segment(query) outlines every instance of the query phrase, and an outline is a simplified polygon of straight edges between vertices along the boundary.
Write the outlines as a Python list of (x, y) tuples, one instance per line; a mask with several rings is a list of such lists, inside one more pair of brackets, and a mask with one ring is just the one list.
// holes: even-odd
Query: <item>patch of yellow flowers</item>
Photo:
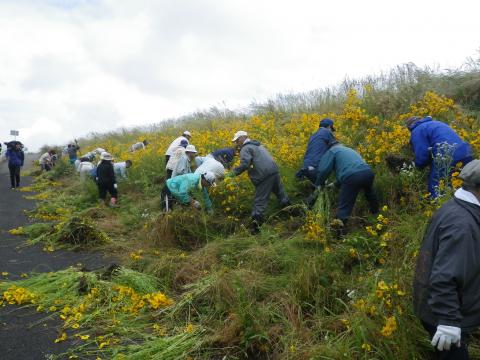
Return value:
[(3, 292), (2, 296), (0, 299), (0, 305), (8, 304), (13, 305), (34, 304), (36, 300), (36, 296), (26, 288), (15, 286), (10, 286), (7, 290)]

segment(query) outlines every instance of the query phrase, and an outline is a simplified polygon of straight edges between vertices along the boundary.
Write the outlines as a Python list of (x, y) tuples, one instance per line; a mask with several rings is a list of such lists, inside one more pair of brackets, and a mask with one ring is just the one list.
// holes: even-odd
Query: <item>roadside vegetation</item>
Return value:
[[(81, 181), (70, 165), (61, 160), (51, 173), (37, 174), (33, 186), (23, 189), (25, 195), (37, 201), (39, 206), (28, 215), (37, 220), (33, 225), (11, 230), (13, 234), (26, 235), (28, 244), (41, 243), (46, 252), (61, 249), (102, 251), (114, 264), (108, 268), (88, 269), (79, 266), (54, 273), (26, 274), (23, 280), (0, 282), (0, 304), (35, 306), (38, 311), (61, 320), (63, 325), (56, 342), (70, 341), (73, 346), (65, 358), (141, 359), (426, 359), (432, 350), (428, 337), (413, 314), (411, 303), (411, 287), (417, 252), (430, 216), (461, 184), (457, 172), (443, 183), (443, 196), (436, 202), (430, 201), (426, 190), (426, 174), (410, 166), (409, 133), (402, 121), (408, 117), (430, 115), (451, 125), (480, 155), (480, 62), (471, 61), (463, 70), (439, 73), (410, 66), (399, 67), (387, 75), (346, 82), (337, 88), (302, 94), (284, 95), (264, 104), (253, 104), (247, 114), (215, 109), (148, 128), (92, 135), (80, 141), (82, 151), (102, 147), (112, 153), (117, 160), (133, 160), (128, 179), (119, 183), (119, 205), (116, 209), (99, 206), (94, 181)], [(259, 235), (251, 236), (248, 230), (253, 187), (245, 175), (232, 179), (228, 178), (211, 191), (215, 213), (211, 215), (188, 208), (165, 214), (160, 210), (160, 192), (164, 182), (164, 154), (167, 147), (184, 130), (190, 130), (194, 144), (202, 155), (230, 145), (234, 131), (244, 130), (268, 147), (281, 169), (282, 179), (296, 211), (281, 211), (272, 200), (268, 219)], [(307, 182), (299, 182), (293, 174), (300, 168), (307, 141), (324, 116), (334, 119), (339, 141), (358, 150), (373, 168), (382, 208), (380, 215), (370, 216), (363, 198), (358, 200), (346, 237), (337, 240), (331, 227), (337, 197), (334, 189), (322, 191), (312, 209), (303, 204), (312, 190)], [(145, 150), (129, 153), (129, 145), (145, 139), (151, 141)], [(480, 343), (474, 341), (470, 348), (473, 356), (480, 356)]]

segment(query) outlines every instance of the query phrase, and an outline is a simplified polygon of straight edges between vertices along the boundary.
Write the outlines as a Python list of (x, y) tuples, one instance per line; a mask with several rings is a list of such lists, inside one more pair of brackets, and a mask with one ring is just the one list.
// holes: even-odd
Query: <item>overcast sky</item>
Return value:
[(262, 101), (279, 93), (305, 91), (339, 83), (345, 78), (377, 73), (402, 63), (413, 62), (418, 65), (437, 65), (443, 68), (460, 66), (468, 56), (476, 57), (480, 44), (480, 1), (404, 0), (400, 1), (234, 0), (0, 0), (0, 141), (8, 140), (10, 129), (20, 130), (20, 139), (32, 150), (46, 143), (64, 143), (93, 131), (101, 132), (121, 127), (152, 123), (214, 106), (237, 108), (247, 105), (253, 100)]

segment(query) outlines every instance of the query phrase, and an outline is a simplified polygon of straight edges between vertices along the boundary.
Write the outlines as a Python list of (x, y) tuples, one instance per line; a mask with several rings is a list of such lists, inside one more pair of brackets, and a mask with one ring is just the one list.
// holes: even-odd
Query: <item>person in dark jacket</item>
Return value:
[(8, 165), (10, 176), (11, 185), (11, 189), (14, 189), (20, 187), (20, 176), (21, 168), (24, 164), (24, 153), (22, 149), (22, 143), (16, 142), (14, 146), (8, 146), (7, 144), (8, 149), (6, 153), (6, 157), (8, 161)]
[[(428, 190), (433, 198), (438, 197), (439, 184), (441, 180), (449, 177), (455, 168), (455, 165), (460, 162), (464, 165), (468, 164), (473, 158), (470, 145), (462, 140), (451, 127), (444, 123), (433, 119), (429, 116), (423, 118), (417, 117), (412, 117), (406, 120), (406, 125), (411, 133), (411, 143), (415, 156), (415, 166), (419, 168), (423, 168), (430, 165), (430, 171), (428, 183)], [(443, 155), (450, 158), (449, 164), (445, 164), (444, 161), (438, 161)]]
[(313, 183), (315, 183), (317, 176), (317, 169), (323, 155), (329, 148), (330, 143), (335, 140), (333, 133), (335, 130), (333, 120), (326, 118), (320, 121), (318, 130), (310, 137), (304, 157), (303, 166), (296, 174), (296, 177), (300, 179), (304, 177), (308, 178)]
[(370, 167), (356, 151), (341, 144), (334, 140), (323, 156), (318, 166), (318, 170), (315, 185), (322, 188), (330, 174), (335, 170), (336, 180), (336, 186), (340, 188), (339, 202), (336, 217), (345, 225), (352, 211), (359, 192), (363, 190), (370, 207), (370, 211), (374, 214), (378, 212), (378, 201), (373, 188), (374, 174)]
[(241, 147), (240, 156), (240, 165), (232, 170), (229, 176), (237, 176), (247, 170), (249, 177), (255, 188), (255, 195), (252, 213), (253, 226), (252, 233), (258, 233), (260, 225), (264, 222), (264, 214), (267, 208), (270, 195), (273, 192), (283, 208), (290, 204), (289, 199), (283, 187), (280, 177), (279, 170), (276, 164), (267, 149), (257, 141), (249, 139), (246, 131), (238, 131), (235, 135), (232, 141), (236, 143), (237, 146)]
[(78, 158), (77, 153), (80, 148), (76, 139), (75, 140), (75, 144), (68, 144), (67, 148), (67, 152), (69, 157), (70, 164), (72, 164), (73, 165), (77, 159)]
[(211, 153), (211, 154), (215, 160), (219, 161), (224, 167), (229, 168), (233, 162), (235, 155), (236, 149), (234, 148), (222, 148), (224, 149), (219, 149)]
[(103, 152), (100, 157), (101, 161), (97, 168), (96, 175), (96, 179), (99, 192), (99, 197), (105, 204), (107, 192), (111, 195), (110, 206), (116, 206), (118, 195), (117, 186), (114, 169), (112, 161), (113, 159), (112, 155), (106, 152)]
[(462, 187), (454, 193), (454, 198), (445, 203), (432, 217), (418, 255), (414, 284), (414, 292), (413, 296), (415, 312), (432, 338), (432, 344), (436, 349), (438, 359), (469, 359), (467, 346), (470, 334), (480, 326), (480, 170), (480, 160), (474, 160), (463, 168), (459, 176), (463, 181)]

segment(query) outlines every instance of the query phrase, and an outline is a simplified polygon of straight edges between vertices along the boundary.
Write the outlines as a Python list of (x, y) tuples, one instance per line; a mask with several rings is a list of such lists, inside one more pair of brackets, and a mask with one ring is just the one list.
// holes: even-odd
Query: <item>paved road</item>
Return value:
[[(9, 234), (7, 230), (28, 224), (29, 220), (24, 214), (24, 210), (34, 208), (34, 202), (23, 198), (24, 193), (18, 191), (10, 190), (8, 172), (4, 163), (0, 163), (0, 272), (9, 272), (8, 279), (18, 279), (22, 273), (56, 271), (80, 263), (84, 264), (88, 268), (96, 268), (105, 263), (101, 255), (97, 253), (58, 251), (51, 253), (42, 251), (43, 245), (29, 246), (24, 246), (24, 239)], [(44, 319), (46, 315), (36, 313), (34, 309), (13, 307), (0, 308), (0, 360), (45, 360), (49, 354), (58, 354), (64, 352), (68, 346), (68, 343), (53, 344), (59, 330), (59, 322)], [(26, 178), (22, 180), (21, 185), (28, 185), (32, 179)]]

